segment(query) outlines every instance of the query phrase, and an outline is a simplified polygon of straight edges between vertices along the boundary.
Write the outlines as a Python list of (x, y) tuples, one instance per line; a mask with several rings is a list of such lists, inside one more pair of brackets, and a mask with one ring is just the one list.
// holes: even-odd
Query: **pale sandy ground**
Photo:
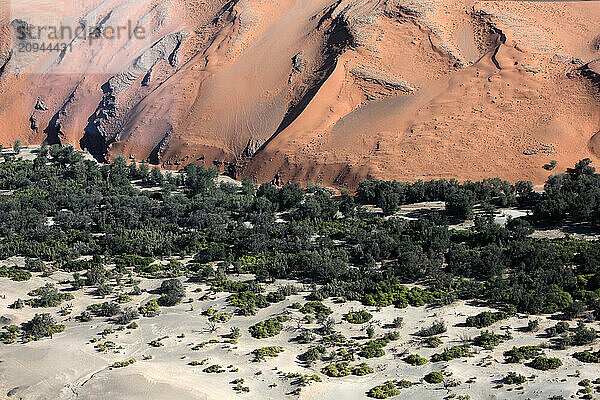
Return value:
[[(402, 391), (398, 399), (442, 399), (450, 393), (467, 394), (473, 399), (544, 399), (551, 395), (559, 394), (568, 397), (576, 392), (578, 381), (585, 378), (593, 380), (600, 376), (597, 365), (580, 363), (569, 355), (584, 348), (571, 348), (565, 351), (545, 350), (548, 355), (560, 357), (564, 365), (556, 371), (538, 371), (521, 364), (504, 364), (502, 352), (515, 346), (544, 343), (548, 341), (541, 332), (556, 322), (542, 315), (539, 334), (525, 333), (519, 330), (528, 323), (524, 315), (497, 323), (488, 329), (500, 334), (506, 326), (514, 338), (491, 350), (483, 350), (473, 347), (477, 352), (474, 357), (413, 367), (402, 361), (403, 353), (417, 353), (425, 357), (480, 334), (480, 329), (463, 327), (466, 317), (489, 309), (472, 303), (459, 302), (443, 308), (411, 307), (405, 309), (365, 307), (375, 316), (372, 321), (378, 336), (392, 329), (384, 327), (399, 315), (404, 318), (400, 339), (387, 346), (385, 357), (366, 360), (358, 359), (350, 364), (366, 362), (375, 370), (373, 374), (361, 377), (328, 378), (319, 371), (328, 362), (319, 362), (307, 369), (295, 358), (310, 346), (288, 341), (298, 334), (294, 322), (287, 322), (285, 331), (272, 338), (253, 340), (247, 330), (250, 325), (282, 312), (294, 301), (304, 302), (305, 291), (262, 310), (254, 317), (235, 316), (212, 334), (207, 331), (207, 318), (200, 313), (211, 306), (219, 310), (233, 311), (226, 304), (227, 293), (219, 293), (212, 300), (198, 301), (199, 297), (207, 293), (207, 286), (186, 283), (187, 295), (185, 302), (172, 308), (163, 308), (159, 317), (138, 319), (139, 329), (118, 331), (105, 337), (124, 348), (118, 353), (98, 353), (89, 341), (106, 328), (116, 326), (99, 317), (86, 324), (58, 315), (59, 307), (47, 310), (26, 308), (21, 310), (13, 310), (6, 307), (18, 298), (27, 298), (27, 292), (49, 281), (65, 288), (69, 285), (61, 283), (71, 277), (65, 273), (56, 273), (48, 278), (35, 277), (27, 282), (16, 283), (4, 278), (0, 279), (0, 314), (18, 324), (31, 318), (35, 312), (49, 312), (68, 327), (66, 331), (49, 339), (24, 344), (0, 345), (0, 398), (27, 399), (230, 399), (238, 398), (263, 399), (295, 398), (321, 400), (364, 399), (368, 389), (389, 379), (407, 379), (417, 383), (429, 371), (444, 370), (463, 383), (458, 387), (447, 390), (441, 385), (421, 383)], [(357, 302), (338, 303), (328, 300), (326, 304), (334, 311), (335, 329), (348, 337), (364, 341), (364, 326), (347, 324), (341, 320), (342, 315), (352, 310), (366, 309)], [(437, 350), (423, 347), (413, 333), (439, 319), (444, 319), (449, 330), (441, 336), (443, 343)], [(278, 375), (278, 371), (320, 374), (322, 381), (303, 388), (301, 397), (285, 395), (295, 387)], [(509, 371), (536, 377), (518, 390), (507, 385), (498, 389), (492, 389)], [(270, 345), (281, 345), (286, 349), (279, 357), (258, 363), (249, 354), (253, 349)], [(222, 340), (232, 326), (240, 327), (242, 334), (238, 344), (209, 344), (199, 350), (192, 350), (193, 345), (214, 338)], [(89, 304), (104, 301), (94, 296), (87, 289), (76, 292), (71, 316), (79, 315)], [(251, 392), (244, 394), (236, 394), (230, 381), (243, 377)], [(132, 357), (138, 360), (134, 365), (118, 369), (109, 369), (108, 364)], [(211, 364), (218, 364), (228, 371), (220, 374), (207, 374), (201, 370)], [(131, 300), (130, 305), (137, 305), (156, 295), (145, 292)], [(161, 281), (143, 279), (140, 285), (143, 289), (155, 289)], [(154, 348), (147, 343), (164, 335), (164, 347)], [(209, 359), (204, 366), (188, 366), (188, 361)], [(489, 357), (492, 365), (484, 367), (477, 364)], [(228, 364), (240, 369), (229, 373)], [(21, 263), (23, 259), (11, 259), (9, 263)], [(463, 382), (475, 377), (475, 383), (467, 384)], [(152, 359), (144, 360), (144, 355), (153, 355)], [(185, 332), (185, 338), (176, 337)]]

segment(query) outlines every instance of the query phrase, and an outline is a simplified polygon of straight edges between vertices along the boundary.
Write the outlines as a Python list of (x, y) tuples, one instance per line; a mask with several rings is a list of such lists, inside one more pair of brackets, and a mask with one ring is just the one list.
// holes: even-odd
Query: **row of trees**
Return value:
[[(56, 266), (72, 272), (87, 271), (79, 284), (101, 287), (107, 273), (101, 265), (113, 259), (120, 274), (131, 269), (149, 276), (172, 277), (184, 274), (195, 280), (224, 279), (229, 271), (254, 273), (258, 282), (281, 278), (295, 278), (316, 284), (313, 298), (337, 296), (360, 300), (368, 304), (420, 305), (436, 301), (444, 304), (459, 298), (477, 298), (514, 306), (517, 310), (535, 313), (562, 310), (575, 317), (588, 309), (600, 311), (597, 292), (600, 287), (600, 246), (597, 242), (531, 239), (532, 225), (558, 218), (553, 205), (559, 204), (568, 219), (596, 223), (598, 176), (585, 159), (566, 174), (549, 178), (545, 194), (536, 195), (530, 182), (518, 182), (515, 186), (494, 178), (480, 182), (437, 181), (408, 183), (371, 181), (361, 182), (357, 195), (333, 196), (328, 190), (318, 187), (303, 188), (296, 184), (255, 186), (247, 179), (240, 186), (215, 182), (216, 171), (190, 164), (181, 171), (152, 178), (153, 173), (118, 156), (111, 164), (97, 165), (71, 149), (55, 146), (41, 149), (33, 162), (13, 161), (0, 164), (0, 189), (15, 191), (0, 198), (0, 259), (18, 255), (53, 262)], [(402, 203), (428, 200), (446, 201), (450, 215), (467, 217), (469, 205), (481, 202), (492, 205), (520, 204), (535, 209), (532, 221), (517, 219), (503, 226), (496, 224), (490, 211), (476, 216), (474, 229), (466, 231), (449, 230), (446, 213), (433, 213), (413, 222), (370, 213), (359, 204), (376, 204), (389, 213)], [(162, 289), (161, 304), (177, 303), (184, 295), (175, 282)], [(172, 255), (194, 255), (194, 262), (185, 267), (176, 262), (161, 266), (152, 258)], [(414, 282), (425, 284), (429, 290), (407, 290), (401, 285)], [(159, 190), (138, 190), (135, 184), (141, 179), (145, 185), (160, 184)], [(584, 212), (580, 202), (589, 202), (592, 211)], [(97, 256), (88, 261), (76, 260), (82, 255)], [(219, 262), (217, 270), (205, 264), (209, 262)], [(38, 263), (30, 263), (30, 270), (42, 268)]]

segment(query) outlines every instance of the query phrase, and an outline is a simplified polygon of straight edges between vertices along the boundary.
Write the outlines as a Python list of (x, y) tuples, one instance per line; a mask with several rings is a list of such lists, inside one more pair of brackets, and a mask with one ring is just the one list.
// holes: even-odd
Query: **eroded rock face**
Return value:
[(590, 79), (592, 83), (600, 89), (600, 59), (591, 62), (581, 67), (582, 74)]
[[(320, 0), (305, 2), (290, 0), (205, 0), (80, 0), (67, 3), (19, 0), (20, 6), (0, 16), (0, 142), (5, 145), (19, 137), (29, 142), (74, 143), (102, 160), (121, 154), (175, 169), (189, 162), (236, 165), (239, 172), (261, 181), (308, 181), (353, 188), (363, 178), (427, 179), (437, 177), (476, 179), (492, 176), (541, 182), (547, 173), (541, 167), (552, 158), (564, 169), (581, 157), (596, 157), (588, 142), (600, 128), (599, 103), (589, 85), (598, 85), (600, 9), (591, 2), (485, 2), (458, 0)], [(40, 38), (18, 36), (19, 31), (41, 25), (79, 27), (82, 31), (63, 40), (65, 46), (53, 52), (17, 51), (40, 42)], [(552, 154), (527, 151), (533, 148), (552, 148)], [(120, 38), (108, 38), (122, 27)]]

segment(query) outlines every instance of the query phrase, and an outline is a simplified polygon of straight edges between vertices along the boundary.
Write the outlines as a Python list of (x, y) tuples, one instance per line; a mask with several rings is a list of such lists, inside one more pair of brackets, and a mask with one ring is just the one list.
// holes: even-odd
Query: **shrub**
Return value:
[(185, 289), (181, 281), (177, 279), (169, 279), (162, 282), (159, 290), (161, 294), (160, 298), (158, 299), (158, 303), (163, 306), (173, 306), (179, 303), (185, 296)]
[(203, 372), (208, 373), (222, 373), (226, 371), (219, 365), (217, 364), (213, 364), (215, 365), (210, 365), (210, 366), (203, 369)]
[(575, 329), (573, 334), (572, 339), (574, 345), (579, 346), (586, 345), (594, 342), (597, 337), (597, 333), (594, 328), (587, 328), (581, 320)]
[(298, 343), (305, 344), (312, 342), (315, 338), (315, 336), (312, 332), (308, 330), (305, 330), (299, 334), (295, 339)]
[(436, 336), (431, 336), (433, 337), (428, 337), (423, 340), (424, 344), (425, 344), (430, 347), (435, 348), (441, 345), (442, 344), (442, 340), (438, 337)]
[(384, 347), (389, 343), (390, 339), (386, 337), (377, 339), (370, 340), (363, 344), (359, 353), (360, 356), (366, 358), (374, 358), (381, 357), (385, 354)]
[(136, 329), (140, 326), (135, 322), (131, 322), (131, 323), (127, 325), (127, 329)]
[(477, 346), (489, 349), (493, 348), (506, 339), (506, 337), (502, 335), (496, 334), (489, 331), (483, 331), (481, 334), (473, 339), (474, 344)]
[(90, 311), (99, 316), (108, 317), (112, 317), (120, 313), (121, 311), (119, 304), (112, 302), (105, 302), (93, 304), (87, 307), (87, 310)]
[(523, 346), (521, 347), (514, 347), (510, 350), (504, 352), (504, 356), (506, 357), (506, 362), (511, 363), (518, 363), (525, 359), (531, 359), (537, 357), (542, 354), (541, 348), (537, 346)]
[(143, 272), (154, 262), (154, 259), (150, 257), (143, 257), (136, 255), (123, 254), (123, 255), (116, 256), (114, 260), (116, 265), (116, 269), (121, 272), (125, 274), (126, 269), (134, 269), (134, 271), (138, 273)]
[(80, 314), (79, 319), (82, 322), (87, 322), (91, 321), (93, 317), (91, 313), (89, 311), (85, 310)]
[(131, 296), (127, 294), (120, 294), (117, 298), (117, 300), (116, 300), (119, 304), (123, 304), (128, 302), (131, 300)]
[(401, 328), (403, 325), (403, 317), (395, 317), (392, 323), (392, 326), (397, 329)]
[(21, 328), (16, 325), (12, 324), (14, 325), (7, 325), (3, 327), (4, 331), (0, 333), (0, 341), (5, 344), (11, 344), (16, 342), (18, 335), (21, 331)]
[(227, 322), (231, 319), (232, 315), (231, 313), (215, 313), (209, 317), (209, 321), (215, 322), (218, 323), (223, 323)]
[(310, 362), (316, 361), (320, 359), (325, 353), (326, 352), (326, 348), (322, 345), (318, 345), (310, 348), (305, 352), (301, 354), (298, 356), (300, 360)]
[(354, 311), (350, 312), (345, 315), (344, 314), (344, 319), (348, 322), (354, 324), (362, 324), (367, 322), (372, 319), (372, 314), (364, 310), (360, 310), (362, 311)]
[(375, 334), (375, 330), (373, 326), (368, 326), (366, 330), (367, 337), (369, 338), (373, 338)]
[(115, 348), (116, 344), (112, 341), (104, 341), (106, 342), (99, 343), (94, 346), (94, 348), (96, 348), (98, 352), (106, 352)]
[(447, 331), (446, 325), (443, 321), (439, 320), (440, 321), (435, 321), (430, 327), (424, 328), (423, 328), (416, 333), (417, 336), (426, 337), (437, 335), (441, 334)]
[(139, 311), (142, 316), (147, 317), (154, 317), (160, 314), (160, 308), (157, 299), (151, 299), (146, 303), (142, 306), (139, 307)]
[(469, 346), (454, 346), (444, 350), (442, 353), (432, 355), (431, 360), (433, 362), (445, 361), (449, 361), (453, 359), (464, 357), (471, 357), (474, 355), (470, 351)]
[(535, 319), (537, 320), (530, 320), (529, 319), (527, 328), (526, 328), (528, 332), (535, 332), (539, 330), (539, 320)]
[(260, 339), (274, 336), (280, 333), (283, 328), (283, 322), (287, 321), (289, 317), (285, 315), (281, 315), (276, 317), (270, 318), (264, 321), (259, 322), (254, 325), (249, 327), (249, 331), (252, 337)]
[(9, 308), (16, 309), (20, 309), (24, 308), (25, 304), (25, 302), (21, 299), (20, 298), (18, 299), (10, 305), (9, 304)]
[(35, 308), (44, 308), (55, 307), (59, 305), (66, 300), (66, 301), (74, 299), (73, 295), (69, 293), (63, 293), (58, 290), (53, 284), (48, 283), (44, 286), (36, 289), (29, 292), (28, 295), (34, 297), (33, 299), (27, 300), (27, 304)]
[(489, 312), (485, 311), (474, 316), (467, 317), (466, 324), (467, 326), (481, 328), (489, 326), (500, 320), (508, 318), (508, 313), (504, 312)]
[(115, 320), (115, 322), (119, 324), (124, 325), (128, 324), (135, 319), (139, 318), (139, 314), (138, 311), (131, 307), (126, 307), (121, 313)]
[(266, 346), (268, 347), (257, 348), (250, 353), (254, 355), (253, 361), (264, 361), (266, 357), (277, 357), (280, 353), (284, 351), (283, 347), (279, 346)]
[(509, 372), (502, 380), (504, 384), (512, 385), (513, 384), (521, 384), (525, 382), (526, 381), (526, 377), (515, 372)]
[(101, 283), (97, 285), (96, 290), (96, 294), (101, 297), (104, 298), (112, 293), (114, 289), (113, 286), (108, 283)]
[(137, 361), (135, 358), (131, 358), (131, 359), (124, 361), (118, 361), (108, 366), (111, 368), (119, 368), (126, 367), (130, 365), (131, 365)]
[(238, 314), (247, 316), (256, 314), (257, 308), (263, 308), (268, 307), (269, 303), (263, 295), (254, 292), (249, 290), (244, 291), (232, 293), (227, 299), (229, 306), (237, 307), (236, 312)]
[(296, 287), (292, 285), (287, 285), (279, 287), (276, 291), (266, 294), (266, 300), (271, 303), (276, 303), (285, 300), (287, 296), (294, 295), (292, 294), (297, 294), (298, 291)]
[(88, 270), (86, 274), (86, 285), (91, 286), (96, 286), (105, 282), (106, 278), (106, 271), (102, 265), (103, 264), (96, 264), (91, 266)]
[(373, 373), (375, 371), (370, 366), (365, 363), (361, 363), (356, 366), (352, 367), (352, 374), (358, 376), (362, 376)]
[(48, 269), (44, 262), (39, 259), (26, 258), (25, 261), (24, 265), (26, 270), (33, 272), (44, 272)]
[(385, 383), (376, 386), (369, 390), (367, 394), (369, 397), (377, 399), (387, 399), (385, 398), (396, 396), (400, 394), (400, 390), (396, 385), (394, 381), (386, 381)]
[(342, 361), (340, 362), (332, 363), (322, 368), (321, 371), (324, 374), (331, 377), (341, 377), (346, 376), (351, 374), (352, 372), (347, 361)]
[(416, 354), (411, 354), (404, 359), (404, 361), (414, 366), (420, 366), (425, 364), (429, 361), (427, 359)]
[(26, 281), (30, 279), (32, 275), (29, 271), (23, 270), (15, 266), (0, 266), (0, 277), (6, 277), (14, 281), (18, 282), (22, 281)]
[(310, 375), (306, 374), (296, 373), (289, 372), (291, 373), (282, 373), (285, 378), (292, 379), (291, 385), (301, 385), (303, 386), (308, 385), (314, 382), (321, 382), (321, 378), (315, 374)]
[(46, 313), (41, 314), (37, 314), (30, 320), (22, 324), (21, 329), (23, 333), (24, 340), (38, 340), (44, 337), (52, 337), (54, 334), (62, 332), (66, 329), (65, 325), (57, 324), (50, 314)]
[(237, 341), (241, 335), (241, 332), (239, 328), (234, 326), (235, 327), (231, 327), (230, 330), (229, 338), (233, 340)]
[(569, 328), (569, 324), (565, 321), (560, 321), (562, 322), (558, 322), (555, 326), (548, 328), (545, 330), (548, 336), (551, 337), (557, 336), (563, 333), (568, 332)]
[(387, 381), (380, 385), (374, 387), (367, 392), (367, 396), (377, 399), (384, 399), (390, 397), (396, 396), (400, 394), (400, 389), (412, 387), (412, 382), (405, 380), (395, 380), (393, 381)]
[(576, 359), (582, 362), (589, 363), (599, 363), (600, 361), (600, 351), (592, 352), (593, 351), (584, 350), (586, 351), (578, 352), (574, 353), (572, 356)]
[(529, 363), (527, 365), (535, 369), (542, 370), (556, 369), (562, 366), (562, 361), (557, 358), (550, 358), (538, 356)]
[(321, 301), (315, 301), (310, 301), (304, 304), (299, 310), (302, 314), (313, 314), (317, 317), (322, 317), (330, 315), (332, 311), (329, 307), (325, 306)]
[(440, 371), (433, 371), (424, 376), (424, 380), (429, 383), (434, 384), (440, 383), (444, 381), (444, 377), (442, 372)]

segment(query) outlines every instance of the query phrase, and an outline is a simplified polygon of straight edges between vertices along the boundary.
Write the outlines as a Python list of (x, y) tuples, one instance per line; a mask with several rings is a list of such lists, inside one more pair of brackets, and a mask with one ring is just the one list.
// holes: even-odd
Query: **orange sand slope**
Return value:
[[(554, 159), (563, 170), (582, 157), (600, 158), (600, 5), (596, 2), (538, 2), (447, 0), (310, 0), (231, 0), (73, 0), (61, 2), (46, 0), (0, 0), (0, 141), (5, 145), (18, 137), (34, 144), (44, 140), (81, 145), (101, 159), (121, 154), (172, 168), (200, 161), (264, 181), (273, 180), (311, 182), (353, 188), (366, 177), (413, 180), (439, 178), (479, 179), (495, 175), (510, 180), (528, 179), (541, 183), (548, 173), (541, 166)], [(55, 24), (86, 27), (93, 35), (71, 38), (67, 51), (21, 52), (42, 39), (19, 37), (19, 28)], [(124, 26), (143, 28), (144, 37), (105, 38), (112, 28)]]

